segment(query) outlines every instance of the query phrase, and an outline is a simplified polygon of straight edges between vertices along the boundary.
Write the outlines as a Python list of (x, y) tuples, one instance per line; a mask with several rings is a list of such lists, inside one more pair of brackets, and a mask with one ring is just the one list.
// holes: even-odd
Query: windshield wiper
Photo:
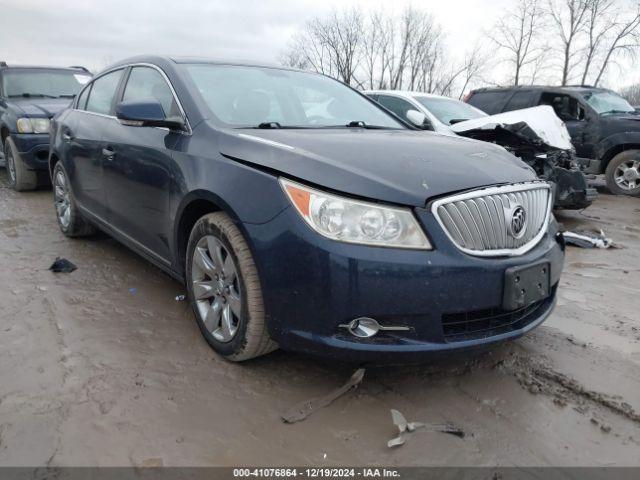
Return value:
[(8, 97), (13, 98), (19, 97), (28, 98), (40, 98), (44, 97), (49, 98), (58, 98), (58, 97), (51, 95), (44, 94), (38, 93), (25, 93), (27, 92), (19, 94), (13, 95), (8, 95)]
[(281, 124), (277, 122), (262, 122), (256, 127), (259, 129), (277, 129), (282, 128)]
[(351, 121), (346, 125), (344, 125), (345, 127), (350, 128), (354, 128), (375, 129), (393, 129), (395, 128), (384, 126), (367, 124), (367, 123), (363, 121), (355, 120), (356, 121)]
[(58, 98), (75, 98), (76, 96), (76, 94), (62, 94), (57, 97)]
[(626, 110), (620, 110), (615, 109), (607, 111), (601, 113), (604, 114), (633, 114), (637, 112), (634, 110), (630, 111)]

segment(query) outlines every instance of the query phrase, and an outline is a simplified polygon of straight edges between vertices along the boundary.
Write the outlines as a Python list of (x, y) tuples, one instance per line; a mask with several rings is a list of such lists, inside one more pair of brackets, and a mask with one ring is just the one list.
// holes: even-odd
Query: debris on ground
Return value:
[(177, 295), (175, 298), (175, 301), (184, 301), (186, 299), (186, 295), (182, 294), (181, 295)]
[(563, 234), (566, 244), (576, 246), (582, 248), (597, 248), (606, 249), (614, 246), (612, 240), (605, 236), (603, 230), (596, 231), (582, 230), (577, 230), (573, 231), (565, 231)]
[(131, 288), (129, 288), (129, 292), (133, 295), (135, 295), (137, 292), (137, 288), (133, 287)]
[(418, 422), (408, 422), (402, 413), (395, 409), (391, 409), (392, 422), (398, 427), (399, 432), (398, 436), (388, 441), (387, 446), (391, 448), (402, 445), (406, 442), (406, 434), (407, 432), (411, 433), (419, 430), (427, 432), (440, 432), (454, 435), (460, 438), (464, 438), (465, 432), (461, 429), (449, 423), (441, 424), (430, 424)]
[(322, 397), (306, 400), (292, 407), (288, 411), (281, 415), (282, 420), (286, 423), (293, 423), (301, 421), (314, 413), (321, 408), (328, 406), (338, 398), (351, 390), (356, 388), (362, 381), (366, 370), (362, 368), (355, 371), (345, 384)]
[(77, 266), (68, 260), (60, 257), (56, 257), (55, 261), (53, 263), (49, 268), (52, 272), (57, 273), (70, 273), (76, 270)]

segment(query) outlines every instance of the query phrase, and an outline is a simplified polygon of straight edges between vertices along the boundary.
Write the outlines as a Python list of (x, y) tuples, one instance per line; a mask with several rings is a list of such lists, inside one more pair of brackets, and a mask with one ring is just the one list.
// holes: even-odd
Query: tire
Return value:
[(9, 184), (15, 191), (27, 191), (34, 190), (38, 187), (37, 172), (32, 170), (27, 169), (19, 155), (17, 154), (17, 150), (11, 137), (6, 137), (5, 142), (4, 151), (6, 167), (9, 180)]
[(225, 358), (232, 361), (243, 361), (266, 354), (278, 348), (277, 344), (271, 340), (267, 328), (263, 303), (262, 290), (256, 267), (249, 248), (241, 232), (225, 213), (217, 212), (203, 216), (197, 221), (191, 232), (187, 248), (186, 261), (186, 280), (189, 299), (196, 317), (197, 324), (206, 340), (215, 351)]
[[(610, 160), (607, 166), (605, 174), (606, 182), (607, 186), (612, 193), (616, 195), (621, 195), (640, 196), (640, 150), (628, 150), (618, 154)], [(631, 169), (631, 173), (627, 174), (622, 168)]]
[(57, 162), (53, 171), (52, 179), (54, 203), (58, 225), (65, 236), (73, 238), (91, 235), (96, 232), (96, 228), (92, 225), (83, 217), (78, 208), (70, 186), (68, 176), (61, 162)]

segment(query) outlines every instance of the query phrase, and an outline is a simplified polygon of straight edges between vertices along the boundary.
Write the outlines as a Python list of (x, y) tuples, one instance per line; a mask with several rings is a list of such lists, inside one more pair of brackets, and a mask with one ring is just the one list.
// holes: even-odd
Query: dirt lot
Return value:
[[(297, 402), (326, 393), (342, 384), (354, 369), (280, 351), (242, 366), (219, 359), (203, 341), (186, 303), (174, 300), (183, 287), (105, 235), (86, 240), (67, 240), (56, 227), (50, 191), (18, 194), (7, 188), (4, 169), (0, 172), (0, 465), (391, 465), (640, 465), (640, 200), (603, 195), (586, 212), (557, 215), (565, 225), (602, 228), (623, 248), (604, 251), (569, 249), (556, 311), (545, 324), (527, 336), (473, 360), (453, 359), (446, 364), (368, 369), (362, 386), (299, 424), (284, 424), (278, 415)], [(404, 446), (390, 451), (385, 444), (395, 433), (388, 410), (392, 407), (401, 411), (411, 420), (430, 422), (453, 421), (467, 432), (465, 438), (439, 433), (415, 433)], [(57, 255), (77, 263), (77, 272), (56, 275), (46, 270)]]

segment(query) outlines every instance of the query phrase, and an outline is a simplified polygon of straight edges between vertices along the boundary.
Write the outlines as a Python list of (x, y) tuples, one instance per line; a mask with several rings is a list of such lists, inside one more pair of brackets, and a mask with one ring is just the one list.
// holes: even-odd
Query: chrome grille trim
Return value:
[[(524, 254), (537, 245), (547, 230), (553, 200), (550, 184), (540, 181), (483, 188), (436, 200), (431, 207), (431, 211), (448, 237), (458, 249), (468, 254), (476, 256), (514, 256)], [(519, 240), (508, 234), (506, 213), (514, 203), (521, 205), (526, 213), (526, 230)]]

